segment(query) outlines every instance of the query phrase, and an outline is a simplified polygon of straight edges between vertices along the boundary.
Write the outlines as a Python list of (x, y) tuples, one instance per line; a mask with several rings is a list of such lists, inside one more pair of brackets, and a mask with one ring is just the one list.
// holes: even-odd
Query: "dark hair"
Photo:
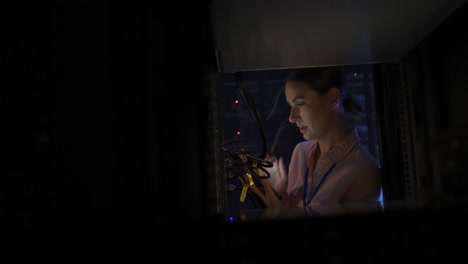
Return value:
[[(345, 94), (343, 90), (345, 86), (345, 76), (342, 67), (338, 66), (325, 66), (323, 67), (314, 67), (300, 68), (294, 69), (289, 73), (287, 77), (287, 81), (301, 81), (309, 85), (313, 89), (322, 94), (326, 94), (331, 88), (335, 87), (340, 90), (341, 94), (344, 95)], [(351, 97), (347, 97), (341, 100), (344, 111), (348, 113), (354, 110), (358, 111), (362, 111), (362, 109)]]
[(326, 93), (333, 87), (337, 87), (341, 92), (345, 82), (344, 74), (341, 67), (337, 66), (331, 66), (327, 67), (316, 67), (300, 68), (292, 70), (287, 77), (287, 81), (301, 81), (307, 84), (315, 90), (322, 94)]

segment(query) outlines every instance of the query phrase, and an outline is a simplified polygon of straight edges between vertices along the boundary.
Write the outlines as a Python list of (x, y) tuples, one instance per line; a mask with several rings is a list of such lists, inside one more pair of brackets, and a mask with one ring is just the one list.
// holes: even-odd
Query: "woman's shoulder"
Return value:
[(360, 143), (359, 142), (356, 149), (351, 156), (350, 162), (355, 163), (355, 162), (359, 164), (363, 167), (373, 168), (374, 169), (378, 169), (380, 168), (380, 164), (378, 160), (376, 159), (374, 155), (372, 155), (366, 146)]

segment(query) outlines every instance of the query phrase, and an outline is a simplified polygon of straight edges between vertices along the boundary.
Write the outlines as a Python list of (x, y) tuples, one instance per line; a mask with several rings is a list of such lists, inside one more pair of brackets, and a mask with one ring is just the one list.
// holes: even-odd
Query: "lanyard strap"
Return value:
[[(304, 184), (303, 201), (303, 205), (305, 206), (309, 205), (311, 201), (314, 197), (318, 191), (318, 190), (324, 181), (325, 179), (330, 173), (336, 165), (336, 163), (333, 163), (332, 165), (325, 174), (321, 180), (316, 187), (314, 191), (308, 200), (307, 199), (307, 186), (309, 173), (309, 169), (308, 167), (305, 175)], [(306, 201), (306, 199), (307, 200), (307, 204)]]

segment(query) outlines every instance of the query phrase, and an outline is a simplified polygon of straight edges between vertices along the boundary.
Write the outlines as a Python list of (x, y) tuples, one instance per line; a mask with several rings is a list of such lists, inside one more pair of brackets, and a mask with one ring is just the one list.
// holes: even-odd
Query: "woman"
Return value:
[(268, 208), (316, 206), (325, 204), (362, 203), (379, 201), (381, 191), (381, 181), (379, 164), (364, 145), (360, 143), (356, 129), (348, 126), (345, 117), (348, 104), (342, 98), (342, 89), (344, 85), (344, 77), (340, 67), (316, 67), (296, 69), (289, 74), (285, 84), (285, 94), (287, 102), (291, 106), (289, 121), (296, 125), (305, 140), (297, 144), (294, 148), (288, 170), (286, 170), (282, 159), (272, 159), (274, 166), (268, 170), (270, 177), (260, 181), (262, 186), (250, 185), (251, 189), (262, 198)]

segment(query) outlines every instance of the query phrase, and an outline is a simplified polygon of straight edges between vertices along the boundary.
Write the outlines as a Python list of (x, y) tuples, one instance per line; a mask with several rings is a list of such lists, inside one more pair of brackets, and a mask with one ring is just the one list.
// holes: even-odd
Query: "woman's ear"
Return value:
[(338, 107), (339, 105), (341, 94), (340, 90), (338, 88), (334, 87), (333, 87), (328, 91), (327, 95), (330, 103), (332, 107)]

